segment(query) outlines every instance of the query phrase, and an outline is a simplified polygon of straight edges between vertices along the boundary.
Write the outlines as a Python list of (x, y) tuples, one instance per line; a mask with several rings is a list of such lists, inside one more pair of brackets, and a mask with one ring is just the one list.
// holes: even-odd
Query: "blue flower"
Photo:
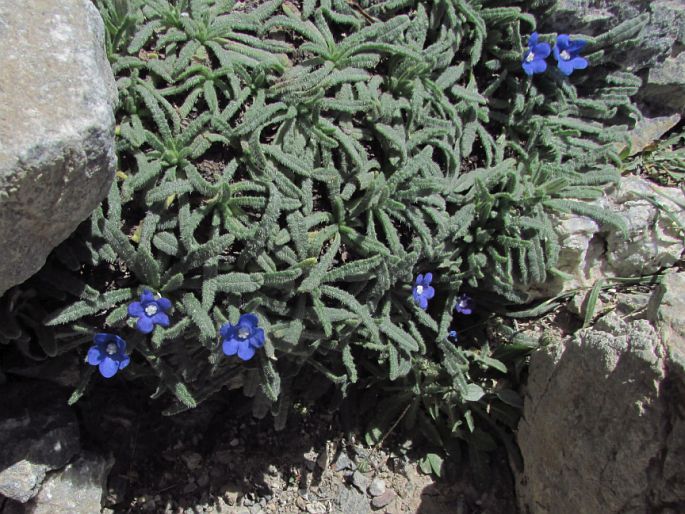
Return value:
[(413, 297), (415, 301), (421, 309), (425, 310), (428, 304), (428, 300), (432, 299), (435, 294), (434, 288), (430, 286), (432, 279), (432, 273), (428, 272), (425, 276), (423, 274), (419, 274), (416, 279), (413, 289)]
[(126, 342), (120, 337), (114, 334), (102, 333), (98, 333), (93, 337), (94, 345), (88, 350), (87, 357), (87, 362), (91, 365), (98, 366), (99, 371), (103, 377), (109, 378), (115, 375), (117, 371), (125, 368), (130, 362), (130, 357), (125, 354), (126, 346)]
[(586, 40), (570, 40), (569, 35), (562, 34), (557, 37), (556, 45), (553, 50), (556, 59), (558, 63), (558, 67), (563, 74), (567, 76), (571, 75), (575, 69), (585, 69), (588, 65), (588, 60), (578, 55), (579, 53), (586, 44)]
[(533, 32), (530, 37), (528, 44), (528, 50), (524, 53), (522, 61), (522, 67), (527, 75), (531, 76), (536, 73), (543, 73), (547, 67), (545, 60), (550, 54), (551, 50), (549, 43), (538, 43), (538, 32)]
[(455, 310), (459, 313), (463, 314), (468, 315), (472, 314), (474, 306), (474, 302), (473, 302), (472, 298), (465, 294), (462, 294), (457, 297), (457, 301), (455, 306)]
[(258, 319), (256, 315), (251, 313), (247, 313), (240, 316), (238, 323), (234, 325), (227, 323), (220, 328), (220, 332), (222, 339), (222, 348), (225, 355), (230, 356), (237, 354), (239, 358), (245, 361), (250, 359), (254, 356), (256, 349), (260, 348), (264, 345), (265, 337), (264, 329), (258, 327)]
[(458, 335), (456, 330), (452, 330), (448, 332), (448, 338), (454, 339), (455, 341), (458, 339)]
[(169, 327), (169, 318), (166, 312), (170, 309), (172, 305), (169, 299), (162, 297), (155, 299), (153, 293), (146, 289), (140, 296), (140, 301), (135, 301), (128, 305), (128, 314), (132, 317), (137, 317), (136, 328), (140, 333), (147, 334), (153, 331), (155, 324), (164, 327)]

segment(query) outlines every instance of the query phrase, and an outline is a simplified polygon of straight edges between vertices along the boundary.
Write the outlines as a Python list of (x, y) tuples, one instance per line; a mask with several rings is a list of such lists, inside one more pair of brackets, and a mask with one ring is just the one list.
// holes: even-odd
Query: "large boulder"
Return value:
[(551, 0), (549, 10), (542, 19), (543, 29), (563, 33), (579, 33), (598, 36), (625, 21), (635, 20), (641, 15), (648, 16), (648, 22), (637, 36), (632, 47), (621, 46), (607, 55), (617, 66), (638, 73), (645, 78), (641, 94), (642, 98), (661, 112), (676, 111), (682, 112), (685, 108), (685, 53), (681, 53), (685, 43), (685, 3), (681, 0), (622, 0), (618, 1), (572, 0)]
[(113, 177), (115, 164), (113, 106), (116, 100), (116, 85), (104, 51), (104, 25), (91, 0), (0, 0), (0, 242), (0, 295), (10, 287), (27, 279), (41, 267), (50, 251), (70, 234), (92, 211), (106, 195)]
[(685, 424), (681, 410), (685, 400), (685, 324), (682, 319), (685, 306), (685, 275), (675, 274), (668, 277), (652, 299), (649, 311), (656, 328), (646, 319), (627, 321), (614, 311), (599, 320), (594, 327), (585, 329), (534, 354), (531, 360), (523, 416), (518, 429), (517, 438), (525, 467), (517, 478), (517, 491), (521, 512), (525, 514), (640, 514), (650, 512), (676, 513), (685, 503)]

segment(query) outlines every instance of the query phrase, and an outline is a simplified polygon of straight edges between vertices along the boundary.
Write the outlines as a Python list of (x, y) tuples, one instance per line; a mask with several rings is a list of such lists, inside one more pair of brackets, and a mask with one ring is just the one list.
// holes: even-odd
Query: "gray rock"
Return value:
[(309, 503), (306, 507), (306, 511), (310, 514), (325, 514), (327, 511), (326, 507), (322, 502), (316, 501), (315, 502)]
[(680, 52), (685, 41), (685, 3), (681, 0), (623, 0), (619, 1), (553, 0), (549, 11), (540, 18), (543, 24), (543, 30), (562, 33), (578, 33), (598, 36), (625, 21), (634, 19), (643, 14), (648, 15), (648, 23), (635, 38), (636, 44), (632, 46), (619, 45), (615, 48), (606, 48), (608, 60), (628, 71), (638, 72), (649, 70), (647, 79), (641, 91), (642, 99), (663, 111), (682, 111), (685, 107), (685, 76), (682, 72), (677, 76), (677, 70), (682, 70), (681, 57), (674, 57)]
[(654, 328), (647, 320), (625, 321), (613, 312), (599, 320), (593, 328), (579, 331), (574, 336), (549, 346), (532, 356), (523, 415), (518, 429), (517, 440), (523, 457), (524, 469), (517, 477), (516, 486), (521, 512), (531, 514), (601, 513), (606, 514), (656, 512), (684, 496), (685, 472), (682, 462), (685, 452), (685, 427), (677, 414), (677, 408), (685, 399), (685, 381), (670, 371), (669, 351)]
[(334, 465), (336, 471), (342, 471), (346, 469), (352, 470), (356, 467), (354, 463), (349, 457), (346, 452), (342, 451), (338, 457)]
[(384, 507), (388, 505), (396, 498), (396, 494), (391, 490), (386, 490), (383, 494), (377, 496), (372, 499), (371, 504), (374, 508), (379, 509)]
[[(681, 272), (667, 275), (658, 287), (648, 308), (648, 316), (656, 325), (665, 347), (667, 356), (667, 369), (670, 380), (670, 387), (665, 390), (675, 401), (679, 399), (682, 406), (682, 399), (685, 393), (685, 273)], [(685, 473), (682, 466), (685, 461), (685, 419), (681, 416), (671, 419), (670, 432), (664, 442), (664, 451), (662, 456), (661, 479), (662, 487), (658, 492), (658, 497), (662, 503), (670, 503), (682, 502), (685, 497)]]
[(553, 27), (561, 33), (581, 33), (593, 35), (600, 35), (627, 20), (632, 20), (643, 14), (649, 15), (649, 21), (637, 37), (640, 43), (626, 51), (625, 46), (615, 49), (611, 56), (616, 64), (638, 71), (651, 66), (668, 56), (676, 43), (681, 43), (685, 29), (685, 5), (679, 0), (655, 0), (648, 2), (641, 0), (623, 0), (619, 2), (579, 0), (555, 0), (548, 16), (542, 20), (546, 28)]
[[(638, 122), (634, 128), (628, 132), (629, 151), (629, 155), (633, 156), (642, 152), (649, 146), (656, 142), (665, 134), (679, 123), (682, 118), (678, 113), (672, 115), (653, 118), (645, 118)], [(620, 153), (627, 147), (622, 143), (617, 145), (617, 152)]]
[(369, 494), (372, 496), (380, 496), (386, 492), (386, 486), (385, 481), (379, 478), (374, 478), (369, 488)]
[(371, 509), (369, 503), (365, 494), (359, 492), (353, 488), (341, 487), (338, 499), (339, 510), (335, 511), (341, 514), (348, 514), (352, 513), (357, 514), (367, 514), (371, 512)]
[(106, 489), (107, 476), (113, 464), (113, 460), (107, 460), (101, 456), (85, 451), (76, 461), (68, 465), (62, 470), (52, 472), (43, 485), (38, 495), (26, 505), (26, 514), (72, 514), (76, 512), (91, 513), (101, 512), (103, 493)]
[(602, 226), (588, 217), (577, 215), (558, 215), (553, 226), (559, 236), (561, 249), (556, 267), (571, 278), (554, 277), (544, 284), (528, 288), (521, 287), (521, 291), (528, 295), (529, 299), (553, 297), (560, 293), (578, 288), (592, 287), (599, 278), (636, 276), (653, 273), (664, 267), (671, 267), (679, 260), (683, 251), (681, 232), (672, 217), (685, 227), (685, 212), (676, 202), (685, 202), (685, 194), (678, 188), (662, 187), (638, 177), (624, 177), (616, 187), (609, 190), (605, 196), (593, 202), (596, 207), (620, 215), (626, 221), (628, 228), (627, 237), (612, 227)]
[(0, 261), (0, 295), (10, 287), (27, 279), (42, 266), (49, 252), (69, 235), (92, 211), (107, 194), (115, 170), (113, 106), (116, 98), (116, 87), (104, 50), (104, 26), (97, 10), (89, 0), (67, 0), (56, 2), (49, 0), (0, 0), (0, 150), (0, 239), (3, 243)]
[(360, 492), (365, 493), (369, 487), (371, 480), (358, 470), (353, 473), (352, 478), (352, 483)]
[(676, 56), (667, 58), (661, 63), (652, 67), (649, 71), (647, 82), (641, 93), (643, 97), (653, 101), (657, 98), (661, 105), (672, 109), (676, 111), (682, 111), (685, 106), (685, 52), (682, 52)]
[(66, 405), (66, 397), (57, 393), (52, 385), (37, 382), (20, 384), (2, 388), (0, 392), (0, 412), (4, 415), (0, 422), (0, 494), (17, 501), (24, 503), (36, 495), (48, 471), (63, 467), (80, 449), (78, 423), (74, 414)]

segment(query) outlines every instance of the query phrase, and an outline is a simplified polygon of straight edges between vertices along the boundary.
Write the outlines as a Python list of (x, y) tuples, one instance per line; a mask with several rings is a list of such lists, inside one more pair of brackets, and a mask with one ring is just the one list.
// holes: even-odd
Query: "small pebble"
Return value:
[(371, 502), (372, 506), (375, 508), (383, 508), (394, 500), (396, 495), (395, 495), (394, 491), (390, 490), (386, 490), (382, 495), (374, 497)]
[(345, 469), (354, 469), (354, 464), (352, 460), (348, 456), (345, 452), (341, 452), (341, 453), (335, 463), (335, 471), (341, 471)]
[(318, 502), (313, 502), (307, 505), (306, 507), (306, 511), (310, 514), (325, 514), (327, 510), (326, 509), (325, 505), (323, 503), (316, 501)]
[(370, 485), (368, 490), (370, 495), (376, 497), (381, 495), (386, 492), (386, 486), (385, 481), (379, 478), (374, 478)]
[(299, 495), (296, 499), (296, 502), (295, 502), (298, 508), (303, 511), (306, 511), (307, 505), (306, 501), (301, 497)]
[(367, 477), (359, 471), (355, 471), (352, 476), (352, 482), (355, 487), (362, 493), (366, 492), (367, 488), (369, 488), (370, 481), (368, 477)]
[(240, 442), (239, 438), (235, 437), (237, 438), (233, 438), (229, 443), (229, 444), (231, 447), (235, 447), (239, 445), (240, 443)]

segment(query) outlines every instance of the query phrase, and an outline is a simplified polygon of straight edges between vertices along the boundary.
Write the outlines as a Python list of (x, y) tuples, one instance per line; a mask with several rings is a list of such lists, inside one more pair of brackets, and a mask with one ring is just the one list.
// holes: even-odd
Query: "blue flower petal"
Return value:
[(149, 334), (153, 330), (154, 326), (153, 320), (145, 316), (138, 318), (136, 323), (136, 327), (138, 331), (145, 334)]
[(124, 340), (120, 337), (112, 334), (111, 337), (111, 341), (116, 343), (118, 350), (118, 352), (122, 354), (125, 352), (126, 348), (126, 341)]
[(168, 327), (169, 325), (169, 317), (165, 313), (160, 311), (155, 314), (151, 319), (152, 323), (159, 325), (163, 327)]
[(103, 359), (103, 353), (99, 347), (93, 346), (88, 350), (87, 357), (87, 362), (91, 365), (97, 365), (101, 363)]
[(424, 286), (428, 286), (431, 282), (433, 277), (431, 272), (427, 272), (424, 279)]
[(154, 294), (149, 290), (147, 289), (146, 288), (140, 296), (141, 303), (142, 302), (149, 302), (154, 301)]
[(428, 309), (427, 308), (428, 302), (424, 295), (419, 298), (419, 307), (424, 310)]
[(256, 328), (251, 338), (250, 339), (250, 343), (253, 347), (257, 348), (261, 348), (264, 344), (265, 338), (265, 334), (263, 328)]
[(226, 323), (221, 326), (219, 331), (222, 338), (225, 339), (229, 339), (234, 335), (233, 331), (233, 327), (230, 323)]
[(582, 50), (586, 45), (588, 41), (582, 40), (570, 40), (569, 43), (568, 47), (568, 51), (571, 53), (576, 53), (576, 54)]
[(256, 315), (252, 313), (248, 313), (241, 315), (239, 321), (239, 325), (247, 326), (251, 332), (258, 324), (258, 319)]
[(524, 71), (528, 76), (532, 76), (534, 73), (534, 69), (533, 62), (525, 62), (525, 61), (522, 63), (522, 67)]
[(544, 60), (540, 59), (536, 59), (530, 63), (533, 71), (533, 73), (543, 73), (547, 68), (547, 64)]
[(93, 340), (96, 344), (101, 345), (106, 345), (112, 338), (112, 334), (104, 333), (98, 333), (94, 335)]
[(222, 348), (224, 354), (228, 356), (235, 355), (238, 351), (238, 341), (235, 339), (227, 339), (223, 341)]
[(532, 48), (537, 44), (538, 38), (539, 36), (537, 32), (534, 32), (530, 35), (528, 45)]
[(427, 286), (424, 290), (424, 295), (426, 299), (431, 299), (434, 297), (435, 293), (435, 291), (433, 287), (431, 286)]
[(560, 51), (567, 50), (568, 50), (569, 46), (570, 38), (568, 34), (561, 34), (557, 36), (556, 45), (556, 46), (560, 48)]
[(172, 303), (171, 302), (168, 298), (162, 297), (157, 300), (156, 301), (159, 308), (165, 311), (167, 311), (172, 307)]
[(562, 59), (561, 58), (558, 62), (558, 67), (563, 74), (567, 76), (571, 75), (574, 69), (573, 65), (571, 61), (566, 61)]
[(569, 61), (575, 70), (576, 69), (586, 69), (588, 65), (588, 60), (582, 57), (575, 57)]
[(129, 304), (128, 308), (128, 312), (129, 316), (136, 317), (140, 317), (144, 315), (144, 310), (142, 305), (141, 302), (136, 301)]
[(413, 291), (413, 295), (414, 301), (418, 303), (420, 300), (420, 296), (417, 292), (415, 288)]
[(116, 374), (119, 368), (118, 363), (109, 356), (105, 356), (105, 357), (99, 365), (99, 370), (102, 376), (106, 378), (110, 378)]
[(547, 43), (541, 43), (534, 46), (532, 50), (534, 54), (536, 59), (539, 58), (543, 59), (549, 56), (551, 52), (551, 46)]
[(238, 354), (238, 357), (244, 361), (250, 360), (255, 354), (255, 349), (246, 341), (240, 342), (237, 354)]
[(122, 356), (119, 362), (119, 368), (120, 370), (123, 369), (128, 366), (130, 362), (130, 357), (127, 355), (123, 355), (125, 356)]

